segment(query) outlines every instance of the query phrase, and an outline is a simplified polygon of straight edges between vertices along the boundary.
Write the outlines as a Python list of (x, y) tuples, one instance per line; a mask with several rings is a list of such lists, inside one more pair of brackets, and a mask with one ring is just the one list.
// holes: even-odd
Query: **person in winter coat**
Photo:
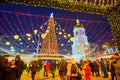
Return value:
[(71, 69), (71, 73), (70, 80), (76, 80), (77, 79), (78, 80), (78, 72), (79, 70), (77, 65), (75, 59), (70, 60), (72, 61)]
[(48, 62), (46, 62), (46, 69), (45, 67), (46, 71), (45, 69), (46, 73), (46, 77), (48, 77), (48, 73), (50, 69), (50, 66)]
[(95, 62), (91, 61), (89, 64), (90, 68), (91, 68), (92, 76), (94, 76), (94, 67), (93, 63)]
[(98, 75), (100, 78), (100, 63), (99, 65), (98, 61), (94, 61), (93, 66), (94, 66), (94, 70), (97, 77)]
[[(111, 73), (112, 77), (112, 80), (114, 80), (114, 76), (116, 79), (117, 80), (119, 80), (120, 78), (120, 57), (118, 53), (115, 53), (113, 57), (114, 59), (114, 60), (113, 64), (110, 65), (114, 65), (110, 67), (113, 67), (113, 70), (110, 70), (115, 73)], [(114, 72), (114, 70), (115, 70), (115, 71)], [(113, 75), (112, 76), (112, 74), (113, 74)]]
[(84, 68), (83, 67), (85, 74), (85, 80), (91, 80), (90, 76), (91, 72), (91, 69), (88, 62), (87, 61), (83, 62), (85, 63)]
[(107, 78), (108, 76), (108, 72), (106, 63), (105, 59), (101, 59), (101, 71), (102, 71), (104, 76), (102, 77)]
[(17, 68), (16, 69), (16, 80), (20, 80), (22, 74), (25, 67), (24, 62), (21, 60), (19, 55), (16, 55), (15, 60), (15, 64)]
[(116, 79), (117, 80), (117, 77), (115, 72), (115, 68), (114, 64), (115, 64), (114, 60), (110, 60), (110, 68), (111, 76), (111, 80), (114, 80), (114, 76)]
[(61, 80), (64, 80), (64, 76), (66, 75), (67, 69), (67, 64), (65, 60), (63, 59), (61, 59), (59, 66), (59, 73)]
[(56, 62), (54, 61), (53, 60), (50, 64), (50, 71), (52, 74), (52, 78), (56, 77), (55, 76), (56, 66)]
[(36, 73), (38, 70), (39, 65), (38, 65), (37, 61), (33, 60), (30, 65), (28, 72), (28, 74), (31, 69), (31, 74), (32, 80), (34, 80)]
[(67, 64), (67, 80), (70, 80), (71, 72), (71, 68), (72, 64), (70, 60), (69, 60)]
[(7, 80), (16, 80), (16, 69), (15, 60), (11, 60), (13, 61), (10, 61), (10, 65), (11, 67), (8, 73), (8, 75)]
[[(10, 69), (10, 65), (6, 64), (6, 61), (4, 57), (5, 57), (5, 54), (3, 58), (3, 56), (0, 55), (0, 80), (6, 80), (3, 78), (7, 77), (4, 75), (6, 75), (6, 71)], [(9, 57), (9, 55), (6, 55), (7, 56)]]
[(44, 63), (43, 61), (44, 69), (44, 74), (42, 75), (46, 76), (46, 65), (47, 61), (45, 61)]
[(8, 79), (9, 73), (9, 72), (11, 68), (10, 64), (8, 60), (10, 55), (7, 53), (5, 53), (3, 57), (4, 57), (5, 65), (9, 66), (9, 68), (6, 68), (3, 73), (2, 78), (4, 80), (8, 80), (7, 77)]

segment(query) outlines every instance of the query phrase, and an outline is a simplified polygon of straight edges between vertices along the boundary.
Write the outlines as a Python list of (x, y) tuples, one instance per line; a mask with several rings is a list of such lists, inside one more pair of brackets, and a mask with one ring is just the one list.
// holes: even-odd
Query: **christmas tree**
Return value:
[(52, 13), (48, 21), (47, 27), (48, 26), (46, 30), (45, 36), (42, 43), (41, 54), (58, 54), (58, 47), (56, 35), (55, 30), (55, 23), (53, 15), (53, 13)]

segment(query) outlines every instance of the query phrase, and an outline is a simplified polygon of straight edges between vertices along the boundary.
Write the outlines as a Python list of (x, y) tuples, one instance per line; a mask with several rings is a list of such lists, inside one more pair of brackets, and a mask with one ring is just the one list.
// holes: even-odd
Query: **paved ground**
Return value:
[[(56, 71), (55, 78), (53, 79), (51, 73), (49, 73), (48, 77), (44, 77), (43, 75), (43, 71), (40, 71), (39, 73), (38, 71), (35, 77), (35, 80), (56, 80), (60, 80), (60, 78), (58, 74), (58, 71)], [(21, 80), (32, 80), (31, 77), (31, 73), (27, 73), (25, 70), (21, 78)], [(91, 80), (112, 80), (109, 78), (97, 77), (91, 76)]]

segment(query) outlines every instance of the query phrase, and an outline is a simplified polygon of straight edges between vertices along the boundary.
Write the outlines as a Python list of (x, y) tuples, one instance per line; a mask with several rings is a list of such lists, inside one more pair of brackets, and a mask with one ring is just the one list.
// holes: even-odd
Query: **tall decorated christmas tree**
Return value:
[(42, 47), (40, 53), (43, 54), (58, 54), (58, 47), (56, 35), (55, 30), (55, 23), (53, 15), (53, 13), (52, 13), (48, 21), (47, 26), (48, 26), (45, 33), (43, 37), (44, 37), (42, 44)]

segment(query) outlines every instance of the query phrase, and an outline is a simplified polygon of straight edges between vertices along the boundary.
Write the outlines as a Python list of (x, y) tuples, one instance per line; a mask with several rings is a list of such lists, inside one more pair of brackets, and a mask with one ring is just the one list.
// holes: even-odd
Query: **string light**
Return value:
[(42, 39), (43, 39), (47, 36), (44, 34), (41, 35)]
[(37, 34), (38, 30), (35, 30), (33, 31), (35, 35)]
[(15, 34), (14, 39), (19, 39), (19, 37), (20, 36), (16, 35)]
[(62, 35), (62, 32), (59, 32), (59, 35)]
[[(104, 7), (104, 5), (102, 7), (99, 6), (99, 7), (94, 6), (94, 5), (90, 4), (90, 5), (87, 4), (87, 6), (89, 7), (87, 10), (86, 7), (84, 8), (82, 7), (83, 9), (80, 8), (80, 9), (77, 9), (78, 12), (81, 9), (81, 11), (83, 11), (84, 12), (85, 11), (85, 12), (91, 12), (91, 13), (101, 14), (106, 16), (108, 14), (108, 16), (107, 17), (109, 16), (110, 17), (114, 18), (114, 17), (112, 17), (112, 15), (109, 15), (108, 13), (110, 12), (109, 10), (111, 10), (112, 7), (109, 6), (107, 7), (106, 6)], [(109, 20), (111, 22), (111, 25), (112, 25), (112, 29), (114, 31), (114, 36), (115, 36), (115, 38), (117, 40), (119, 39), (118, 32), (119, 31), (119, 28), (117, 27), (119, 25), (119, 23), (115, 22), (116, 24), (114, 24), (114, 26), (112, 25), (111, 19)], [(80, 6), (83, 5), (83, 4), (86, 5), (86, 4), (83, 3), (82, 4), (79, 4)], [(64, 7), (63, 7), (65, 10), (66, 6), (64, 5)], [(39, 6), (41, 4), (41, 2), (39, 2)], [(116, 14), (113, 14), (113, 12), (111, 14), (115, 15), (116, 16)], [(76, 9), (74, 9), (72, 8), (72, 10), (76, 10)], [(44, 4), (47, 2), (45, 1)], [(62, 5), (59, 5), (59, 6), (62, 6)], [(75, 5), (74, 5), (74, 8), (75, 8)], [(31, 3), (31, 1), (29, 3)], [(34, 3), (36, 3), (35, 1)], [(92, 9), (90, 7), (92, 7)], [(83, 9), (85, 9), (84, 11)], [(118, 29), (117, 31), (116, 29)], [(91, 10), (93, 10), (91, 11)], [(102, 10), (104, 10), (102, 11)], [(118, 20), (116, 19), (116, 20)], [(112, 0), (113, 1), (113, 0)], [(115, 1), (116, 1), (116, 0)], [(74, 4), (74, 3), (73, 3)], [(102, 3), (103, 4), (103, 3)], [(50, 4), (49, 4), (50, 5)], [(56, 4), (55, 5), (56, 5)], [(45, 6), (45, 5), (44, 5)], [(96, 9), (97, 8), (97, 9)], [(91, 10), (90, 9), (91, 9)], [(85, 10), (86, 10), (86, 11)], [(118, 16), (119, 17), (119, 16)], [(113, 19), (114, 20), (114, 19)], [(21, 23), (20, 23), (21, 24)], [(115, 29), (116, 28), (116, 29)], [(117, 35), (116, 35), (117, 34)]]
[(72, 37), (71, 36), (70, 41), (74, 41), (74, 37)]
[(9, 45), (10, 45), (10, 42), (8, 41), (4, 44)]

